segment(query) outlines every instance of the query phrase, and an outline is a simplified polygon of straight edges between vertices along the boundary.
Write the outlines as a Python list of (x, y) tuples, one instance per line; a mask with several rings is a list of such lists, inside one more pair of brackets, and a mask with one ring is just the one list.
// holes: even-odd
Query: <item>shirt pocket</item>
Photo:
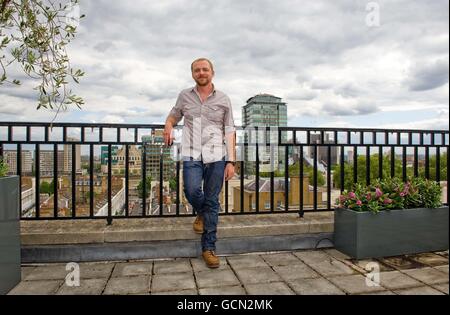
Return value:
[(218, 105), (210, 105), (208, 108), (207, 115), (208, 113), (207, 119), (215, 123), (215, 124), (219, 124), (222, 125), (224, 120), (225, 110), (224, 106)]

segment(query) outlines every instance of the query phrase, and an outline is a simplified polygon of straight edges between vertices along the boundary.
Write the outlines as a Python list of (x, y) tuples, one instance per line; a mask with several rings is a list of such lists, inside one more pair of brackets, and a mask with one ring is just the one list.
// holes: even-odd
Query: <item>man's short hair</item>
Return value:
[(199, 58), (195, 60), (194, 60), (191, 65), (191, 72), (193, 72), (193, 67), (194, 63), (201, 61), (207, 61), (209, 64), (211, 68), (212, 72), (214, 72), (214, 68), (212, 63), (209, 59), (205, 58)]

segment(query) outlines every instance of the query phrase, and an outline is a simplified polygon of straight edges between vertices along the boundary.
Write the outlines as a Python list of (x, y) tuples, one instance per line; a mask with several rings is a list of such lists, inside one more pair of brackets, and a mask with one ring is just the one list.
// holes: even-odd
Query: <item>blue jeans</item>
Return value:
[[(223, 185), (224, 173), (226, 162), (223, 160), (211, 163), (205, 164), (201, 161), (195, 160), (191, 158), (185, 158), (183, 162), (183, 170), (184, 192), (187, 199), (192, 206), (195, 212), (203, 218), (204, 226), (204, 231), (201, 238), (202, 250), (215, 250), (215, 246), (217, 230), (218, 216), (220, 206), (218, 197)], [(202, 180), (203, 182), (203, 190), (202, 187)]]

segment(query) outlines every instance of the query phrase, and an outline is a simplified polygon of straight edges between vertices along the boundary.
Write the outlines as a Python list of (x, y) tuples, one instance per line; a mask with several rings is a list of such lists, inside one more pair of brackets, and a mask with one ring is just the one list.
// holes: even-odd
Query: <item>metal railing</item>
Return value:
[[(378, 169), (377, 177), (396, 176), (399, 162), (401, 166), (401, 178), (406, 181), (409, 167), (413, 176), (419, 176), (422, 168), (422, 175), (427, 178), (433, 178), (437, 181), (447, 180), (449, 172), (447, 167), (446, 178), (441, 178), (441, 158), (445, 153), (448, 166), (449, 130), (413, 130), (333, 128), (271, 127), (254, 127), (246, 129), (238, 128), (238, 170), (236, 184), (232, 188), (240, 202), (234, 201), (234, 208), (229, 205), (230, 181), (224, 183), (223, 215), (298, 212), (301, 217), (308, 211), (332, 211), (332, 175), (340, 186), (333, 191), (343, 192), (345, 180), (357, 183), (363, 175), (365, 184), (369, 184), (373, 178), (372, 170)], [(174, 160), (172, 166), (164, 166), (163, 146), (159, 155), (158, 198), (156, 205), (153, 198), (147, 198), (147, 171), (147, 152), (145, 148), (141, 150), (141, 169), (139, 177), (130, 173), (130, 146), (146, 146), (140, 136), (150, 135), (153, 131), (165, 129), (163, 125), (131, 124), (47, 123), (25, 122), (0, 122), (0, 156), (6, 156), (6, 151), (15, 151), (16, 169), (12, 171), (20, 176), (22, 189), (23, 166), (22, 155), (25, 146), (34, 146), (34, 172), (30, 175), (35, 178), (35, 210), (32, 216), (22, 216), (23, 220), (78, 219), (106, 219), (109, 225), (115, 218), (130, 218), (160, 216), (194, 216), (192, 209), (182, 203), (180, 176), (182, 165), (179, 158)], [(44, 216), (41, 212), (40, 190), (42, 169), (41, 152), (42, 146), (53, 146), (53, 170), (49, 171), (53, 180), (53, 212)], [(96, 215), (95, 210), (95, 164), (95, 149), (97, 145), (108, 149), (104, 151), (105, 169), (102, 176), (107, 182), (104, 207), (107, 203), (107, 215)], [(88, 212), (80, 216), (77, 212), (77, 175), (89, 178), (88, 194), (89, 198)], [(70, 180), (70, 196), (63, 197), (70, 200), (69, 215), (61, 215), (59, 202), (61, 189), (59, 173), (65, 173)], [(281, 178), (278, 182), (284, 200), (280, 201), (275, 182), (276, 173), (272, 169), (261, 173), (261, 166), (267, 166), (266, 160), (261, 160), (267, 148), (271, 148), (271, 152), (281, 152), (272, 163)], [(122, 212), (113, 214), (113, 200), (123, 200), (113, 195), (113, 181), (118, 178), (123, 180), (125, 193)], [(136, 176), (140, 179), (141, 196), (133, 199), (142, 210), (137, 216), (130, 208), (130, 180), (136, 181)], [(124, 172), (123, 177), (113, 175), (113, 149), (120, 145), (124, 150), (123, 164)], [(89, 150), (86, 173), (82, 176), (77, 168), (78, 146), (87, 146)], [(164, 202), (164, 168), (171, 167), (168, 181), (174, 185), (170, 188), (175, 196), (175, 204)], [(259, 191), (263, 173), (268, 177), (264, 186), (270, 182), (270, 191)], [(361, 156), (365, 157), (364, 174), (358, 171), (358, 164)], [(268, 193), (270, 201), (261, 209), (261, 196)], [(249, 161), (247, 157), (250, 148), (255, 150), (255, 160)], [(326, 182), (326, 189), (319, 187), (319, 172)], [(297, 196), (293, 196), (294, 177), (298, 178)], [(378, 165), (371, 165), (371, 156), (378, 155)], [(305, 204), (305, 192), (312, 196), (312, 202)], [(255, 191), (248, 191), (248, 182), (253, 182)], [(174, 147), (175, 156), (179, 156), (179, 142)], [(59, 149), (61, 144), (65, 146), (62, 155)], [(312, 183), (305, 182), (306, 177), (312, 178)], [(435, 165), (430, 165), (430, 156), (435, 161)], [(387, 175), (385, 163), (390, 163)], [(250, 202), (243, 197), (252, 195)], [(429, 174), (433, 166), (436, 174)], [(147, 203), (153, 201), (154, 210)], [(61, 161), (66, 168), (61, 172)], [(276, 192), (279, 205), (275, 206)], [(350, 175), (345, 173), (346, 168), (350, 169)], [(447, 188), (446, 198), (448, 203), (449, 193)], [(290, 168), (297, 163), (299, 168)], [(327, 196), (322, 203), (321, 196)], [(425, 152), (419, 156), (419, 151)]]

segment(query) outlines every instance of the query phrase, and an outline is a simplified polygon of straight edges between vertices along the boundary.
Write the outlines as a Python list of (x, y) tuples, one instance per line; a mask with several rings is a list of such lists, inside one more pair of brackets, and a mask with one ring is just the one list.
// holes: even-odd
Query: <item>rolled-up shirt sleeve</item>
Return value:
[(233, 112), (231, 102), (229, 98), (227, 96), (226, 98), (226, 102), (227, 108), (226, 112), (224, 116), (224, 129), (225, 135), (230, 134), (236, 131), (235, 125), (234, 123)]
[(183, 95), (180, 93), (178, 96), (175, 106), (172, 108), (169, 114), (169, 116), (171, 116), (175, 118), (176, 119), (176, 123), (177, 125), (182, 118), (183, 116)]

